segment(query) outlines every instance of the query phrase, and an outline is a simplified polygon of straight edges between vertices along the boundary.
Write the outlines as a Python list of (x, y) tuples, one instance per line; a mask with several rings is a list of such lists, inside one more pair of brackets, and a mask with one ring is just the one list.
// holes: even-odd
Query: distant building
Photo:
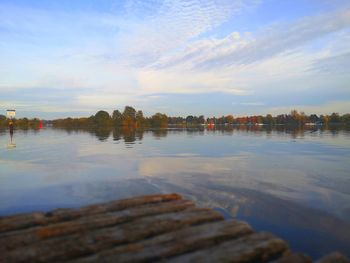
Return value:
[(13, 118), (14, 118), (16, 114), (16, 110), (10, 109), (8, 111), (7, 109), (7, 114), (6, 114), (8, 118), (12, 119)]

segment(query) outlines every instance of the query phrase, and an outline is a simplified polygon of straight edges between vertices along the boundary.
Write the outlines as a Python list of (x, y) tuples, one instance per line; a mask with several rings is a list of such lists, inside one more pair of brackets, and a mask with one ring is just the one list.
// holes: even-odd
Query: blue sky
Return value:
[(350, 2), (346, 0), (146, 0), (74, 0), (49, 1), (0, 0), (0, 110), (4, 113), (7, 108), (16, 108), (19, 116), (50, 118), (73, 116), (88, 116), (101, 109), (109, 111), (131, 105), (149, 115), (159, 111), (172, 115), (203, 114), (207, 116), (286, 113), (293, 109), (313, 113), (350, 112)]

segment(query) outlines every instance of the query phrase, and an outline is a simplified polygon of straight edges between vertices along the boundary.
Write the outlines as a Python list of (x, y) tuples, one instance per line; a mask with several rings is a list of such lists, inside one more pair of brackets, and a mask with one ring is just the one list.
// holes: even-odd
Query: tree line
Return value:
[[(99, 127), (106, 127), (143, 128), (189, 127), (196, 127), (205, 125), (212, 126), (247, 125), (269, 125), (274, 126), (278, 125), (301, 126), (309, 124), (318, 125), (331, 125), (335, 124), (350, 125), (350, 114), (341, 115), (337, 113), (333, 113), (329, 115), (319, 115), (314, 114), (308, 115), (293, 109), (289, 114), (281, 114), (273, 117), (271, 114), (236, 117), (229, 115), (218, 117), (205, 118), (204, 115), (196, 116), (190, 115), (186, 117), (171, 117), (162, 113), (158, 113), (146, 118), (141, 110), (137, 110), (130, 106), (125, 106), (124, 111), (114, 110), (111, 115), (106, 111), (101, 110), (89, 117), (56, 119), (52, 121), (43, 121), (44, 125), (48, 123), (55, 127), (71, 127), (76, 128)], [(38, 128), (40, 124), (40, 120), (36, 118), (32, 119), (22, 118), (20, 119), (13, 119), (15, 126), (19, 128)], [(4, 127), (8, 125), (8, 120), (4, 115), (0, 115), (0, 127)]]
[(303, 112), (298, 112), (297, 110), (293, 110), (288, 114), (282, 114), (275, 116), (268, 114), (264, 116), (260, 115), (249, 116), (241, 117), (236, 117), (236, 118), (231, 115), (224, 116), (217, 118), (213, 117), (207, 119), (207, 124), (220, 125), (254, 125), (258, 124), (271, 125), (281, 125), (302, 126), (308, 124), (318, 125), (341, 124), (345, 124), (350, 125), (350, 114), (341, 115), (337, 113), (333, 113), (330, 115), (319, 115), (319, 116), (315, 114), (307, 115)]
[(150, 117), (145, 117), (141, 110), (137, 110), (130, 106), (125, 106), (124, 111), (114, 110), (111, 116), (108, 112), (102, 110), (97, 112), (96, 114), (86, 118), (73, 118), (57, 119), (52, 121), (52, 125), (55, 127), (64, 127), (68, 126), (75, 127), (85, 127), (89, 126), (96, 127), (116, 127), (139, 128), (149, 128), (153, 127), (158, 128), (164, 128), (168, 127), (168, 119), (167, 114), (157, 113)]
[(345, 124), (350, 125), (350, 114), (341, 115), (337, 113), (333, 113), (329, 115), (317, 115), (315, 114), (307, 115), (303, 112), (298, 112), (297, 110), (293, 110), (288, 114), (282, 114), (275, 116), (268, 114), (264, 116), (262, 115), (258, 115), (239, 117), (235, 117), (232, 115), (217, 117), (213, 117), (205, 119), (204, 115), (196, 116), (190, 115), (186, 117), (172, 117), (161, 113), (157, 113), (150, 117), (145, 117), (141, 110), (136, 110), (130, 106), (126, 106), (123, 112), (116, 110), (113, 111), (112, 115), (105, 111), (99, 111), (94, 115), (88, 118), (70, 118), (54, 120), (53, 122), (53, 126), (67, 126), (78, 127), (90, 125), (99, 127), (108, 126), (121, 127), (146, 128), (185, 127), (194, 127), (206, 125), (224, 126), (231, 125), (257, 125), (261, 124), (274, 126), (275, 125), (279, 125), (302, 126), (308, 124), (318, 125), (341, 124)]
[(10, 121), (12, 121), (15, 127), (22, 129), (36, 129), (40, 127), (41, 120), (37, 118), (30, 119), (26, 118), (15, 118), (11, 120), (10, 120), (4, 115), (0, 115), (0, 128), (5, 128), (8, 126)]

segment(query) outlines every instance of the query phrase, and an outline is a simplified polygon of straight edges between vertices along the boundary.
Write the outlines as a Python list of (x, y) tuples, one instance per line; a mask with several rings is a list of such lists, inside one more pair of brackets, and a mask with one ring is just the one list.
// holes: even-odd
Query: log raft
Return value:
[[(164, 194), (160, 195), (145, 196), (93, 205), (75, 209), (59, 209), (49, 212), (38, 212), (4, 217), (0, 217), (0, 262), (8, 263), (17, 262), (61, 262), (82, 263), (105, 262), (271, 262), (275, 263), (304, 262), (312, 262), (311, 258), (305, 255), (292, 253), (285, 241), (269, 233), (261, 232), (255, 232), (247, 223), (232, 219), (226, 221), (221, 214), (211, 209), (196, 207), (191, 201), (185, 200), (178, 194)], [(349, 262), (344, 256), (338, 253), (333, 253), (318, 261), (322, 263), (335, 262)]]

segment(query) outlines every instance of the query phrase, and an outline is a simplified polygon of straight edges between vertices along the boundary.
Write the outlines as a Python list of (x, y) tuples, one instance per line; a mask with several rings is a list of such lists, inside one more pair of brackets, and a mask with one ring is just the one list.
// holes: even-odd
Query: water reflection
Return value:
[(119, 142), (122, 139), (126, 145), (131, 145), (135, 143), (135, 141), (142, 141), (145, 133), (151, 134), (157, 139), (165, 138), (170, 134), (181, 134), (185, 132), (189, 135), (221, 134), (226, 135), (233, 135), (236, 133), (242, 133), (253, 134), (259, 136), (268, 136), (274, 134), (288, 136), (292, 139), (301, 139), (305, 137), (305, 135), (316, 134), (317, 136), (323, 133), (331, 134), (333, 136), (337, 136), (342, 132), (350, 133), (350, 127), (346, 126), (313, 126), (295, 127), (277, 126), (273, 127), (269, 126), (261, 126), (258, 125), (254, 126), (238, 126), (210, 129), (205, 129), (204, 127), (194, 128), (151, 129), (147, 130), (127, 128), (115, 128), (111, 127), (97, 128), (88, 128), (84, 129), (78, 128), (58, 128), (66, 131), (69, 134), (83, 132), (87, 132), (96, 137), (100, 142), (108, 141), (112, 134), (113, 141)]
[(214, 181), (204, 174), (192, 173), (191, 176), (169, 179), (155, 177), (151, 179), (150, 184), (155, 185), (166, 191), (175, 191), (180, 193), (190, 199), (194, 200), (202, 206), (218, 208), (235, 218), (249, 222), (256, 229), (270, 231), (287, 240), (294, 251), (307, 251), (309, 255), (317, 258), (325, 254), (336, 250), (340, 250), (347, 254), (350, 247), (350, 222), (342, 220), (327, 212), (305, 206), (301, 204), (284, 199), (260, 190), (236, 186), (231, 181)]
[(100, 128), (96, 129), (92, 130), (92, 131), (97, 138), (101, 141), (107, 141), (107, 140), (110, 136), (112, 130), (109, 128)]
[[(350, 182), (349, 178), (350, 162), (350, 134), (349, 129), (313, 127), (290, 129), (279, 127), (242, 126), (223, 129), (170, 129), (152, 130), (118, 129), (44, 129), (39, 134), (33, 131), (15, 131), (15, 136), (20, 146), (14, 151), (0, 151), (0, 215), (42, 209), (46, 210), (61, 207), (71, 207), (146, 194), (165, 192), (178, 192), (191, 199), (201, 206), (213, 207), (229, 216), (248, 221), (255, 229), (270, 231), (286, 239), (295, 251), (308, 253), (317, 258), (332, 250), (350, 251)], [(9, 139), (9, 130), (0, 131), (0, 143), (5, 146)]]
[(166, 129), (155, 129), (157, 130), (153, 130), (151, 131), (153, 136), (157, 139), (160, 139), (166, 137), (168, 134), (168, 130)]
[(10, 126), (9, 132), (10, 136), (10, 141), (7, 145), (7, 149), (11, 149), (16, 148), (16, 144), (14, 138), (14, 130), (13, 126)]

